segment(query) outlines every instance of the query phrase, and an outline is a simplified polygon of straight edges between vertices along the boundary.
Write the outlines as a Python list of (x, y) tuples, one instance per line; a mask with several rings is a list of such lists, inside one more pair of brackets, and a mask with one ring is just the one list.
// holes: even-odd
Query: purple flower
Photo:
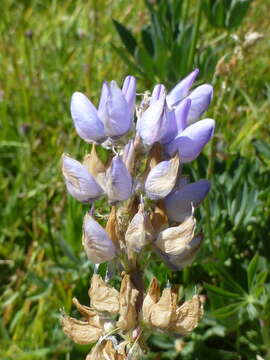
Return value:
[(177, 130), (175, 118), (175, 114), (173, 110), (169, 110), (168, 106), (166, 102), (166, 96), (163, 85), (157, 85), (154, 89), (150, 102), (150, 106), (146, 109), (139, 120), (137, 124), (137, 129), (138, 133), (142, 140), (145, 145), (150, 147), (156, 142), (160, 142), (162, 145), (170, 141), (176, 136)]
[(212, 119), (205, 119), (195, 123), (191, 125), (186, 128), (175, 137), (170, 143), (166, 144), (165, 148), (166, 152), (169, 156), (173, 156), (177, 152), (179, 153), (180, 161), (183, 163), (187, 163), (193, 161), (200, 153), (205, 145), (210, 141), (213, 136), (215, 127), (215, 121)]
[(210, 189), (210, 185), (209, 181), (205, 180), (199, 180), (197, 182), (185, 185), (179, 189), (172, 193), (168, 195), (165, 199), (165, 206), (167, 215), (170, 220), (176, 222), (181, 222), (183, 221), (192, 214), (192, 207), (197, 207), (201, 203), (208, 193)]
[(106, 192), (110, 203), (114, 203), (114, 202), (127, 200), (131, 196), (132, 192), (132, 179), (130, 174), (123, 161), (119, 155), (118, 155), (113, 158), (110, 166), (106, 173)]
[(181, 100), (185, 98), (188, 94), (191, 87), (197, 76), (200, 70), (196, 69), (193, 71), (183, 79), (171, 90), (167, 96), (167, 102), (170, 107), (173, 107), (179, 104)]
[(102, 195), (103, 191), (99, 184), (95, 180), (88, 170), (86, 166), (66, 155), (63, 155), (62, 160), (62, 169), (66, 185), (68, 191), (73, 197), (82, 202), (88, 202), (92, 201), (96, 199)]
[(187, 123), (190, 124), (198, 120), (207, 109), (212, 100), (213, 96), (213, 88), (211, 85), (207, 84), (203, 84), (192, 91), (188, 97), (191, 101), (191, 106), (188, 114), (188, 118)]
[(134, 112), (136, 93), (136, 81), (134, 77), (128, 76), (124, 82), (122, 91), (114, 80), (110, 83), (104, 82), (98, 109), (98, 111), (86, 96), (78, 92), (74, 93), (71, 100), (71, 113), (77, 133), (83, 139), (88, 142), (94, 142), (103, 143), (108, 137), (114, 139), (123, 135), (129, 131), (132, 126)]
[(112, 259), (116, 256), (116, 251), (115, 246), (107, 233), (99, 223), (95, 221), (91, 215), (87, 213), (84, 218), (83, 227), (83, 245), (86, 252), (88, 258), (92, 263), (99, 264), (103, 262), (108, 261)]

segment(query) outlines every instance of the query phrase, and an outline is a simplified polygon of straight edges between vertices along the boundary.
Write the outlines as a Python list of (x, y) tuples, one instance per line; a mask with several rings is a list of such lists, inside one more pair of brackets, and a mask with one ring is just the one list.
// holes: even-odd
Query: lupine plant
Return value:
[[(203, 314), (203, 299), (198, 293), (185, 301), (180, 299), (179, 286), (168, 284), (163, 290), (154, 276), (146, 289), (143, 272), (150, 257), (155, 257), (156, 261), (162, 261), (173, 271), (179, 271), (192, 262), (203, 243), (203, 234), (196, 231), (195, 211), (210, 190), (210, 183), (204, 179), (191, 183), (183, 171), (184, 165), (196, 159), (204, 147), (211, 139), (214, 133), (215, 123), (212, 119), (199, 120), (211, 102), (213, 92), (212, 85), (204, 84), (190, 90), (199, 72), (195, 69), (167, 93), (163, 84), (156, 85), (151, 93), (139, 94), (142, 100), (136, 106), (136, 79), (132, 76), (126, 76), (121, 90), (115, 81), (103, 83), (100, 100), (97, 109), (84, 94), (75, 91), (71, 100), (71, 113), (76, 131), (83, 140), (91, 144), (91, 150), (81, 162), (64, 153), (62, 160), (62, 171), (69, 195), (88, 206), (83, 223), (82, 243), (88, 258), (95, 266), (89, 291), (90, 307), (82, 305), (75, 297), (72, 301), (84, 319), (78, 320), (63, 313), (61, 319), (64, 332), (77, 344), (94, 344), (86, 359), (137, 359), (147, 352), (147, 339), (154, 332), (183, 336), (194, 330)], [(94, 201), (104, 196), (110, 206), (105, 228), (99, 224)], [(98, 156), (97, 146), (105, 147), (110, 154), (108, 163), (104, 164)], [(110, 284), (110, 280), (115, 273), (121, 274), (121, 285), (119, 291)], [(107, 261), (107, 271), (104, 280), (98, 273), (98, 265)]]

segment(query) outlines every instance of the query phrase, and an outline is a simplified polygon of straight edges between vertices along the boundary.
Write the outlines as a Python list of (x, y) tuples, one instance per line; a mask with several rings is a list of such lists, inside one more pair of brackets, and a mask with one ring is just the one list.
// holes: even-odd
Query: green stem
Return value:
[(270, 326), (270, 322), (266, 320), (260, 320), (260, 324), (261, 328), (262, 336), (266, 350), (265, 360), (270, 360), (270, 330), (269, 332)]
[(202, 6), (202, 2), (201, 0), (197, 0), (197, 6), (195, 16), (195, 22), (192, 33), (192, 37), (189, 51), (187, 65), (187, 72), (190, 72), (192, 69), (194, 62), (194, 60), (196, 48), (198, 38), (199, 30), (201, 19)]

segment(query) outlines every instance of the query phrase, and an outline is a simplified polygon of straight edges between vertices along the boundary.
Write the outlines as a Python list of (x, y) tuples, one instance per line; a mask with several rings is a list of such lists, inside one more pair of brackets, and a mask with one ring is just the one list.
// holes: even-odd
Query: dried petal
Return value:
[(108, 312), (112, 314), (115, 314), (119, 312), (119, 292), (114, 288), (108, 284), (103, 281), (100, 275), (94, 274), (91, 280), (91, 286), (88, 293), (91, 300), (91, 306), (100, 312)]
[(199, 321), (203, 315), (203, 307), (199, 296), (195, 295), (191, 300), (187, 301), (176, 310), (176, 315), (174, 323), (172, 323), (169, 330), (181, 335), (186, 335), (197, 327)]
[(112, 206), (110, 214), (105, 229), (109, 236), (112, 241), (117, 248), (119, 247), (120, 233), (119, 225), (117, 215), (117, 211), (116, 206)]
[(105, 230), (95, 221), (91, 215), (87, 213), (84, 218), (83, 227), (83, 237), (82, 242), (87, 255), (90, 261), (97, 264), (110, 260), (115, 257), (116, 253), (115, 247), (112, 241), (109, 237)]
[(94, 326), (90, 324), (86, 321), (80, 321), (74, 318), (70, 317), (66, 315), (63, 315), (61, 319), (62, 327), (63, 325), (63, 330), (65, 333), (67, 335), (75, 342), (82, 345), (89, 344), (96, 342), (102, 335), (103, 331), (102, 328)]
[(125, 274), (123, 278), (121, 283), (120, 294), (120, 316), (117, 325), (122, 331), (127, 331), (136, 327), (137, 322), (136, 301), (139, 294), (138, 290), (135, 288), (130, 279), (130, 275)]
[(124, 148), (123, 157), (122, 159), (126, 167), (131, 175), (132, 175), (134, 166), (135, 159), (135, 155), (134, 140), (130, 140), (125, 146)]
[(180, 163), (178, 153), (170, 160), (161, 162), (152, 169), (148, 175), (145, 184), (146, 195), (153, 200), (157, 200), (165, 197), (171, 192), (175, 185), (177, 179), (179, 166)]
[(140, 251), (144, 246), (152, 242), (153, 238), (153, 233), (154, 233), (150, 219), (148, 214), (144, 210), (144, 205), (140, 203), (139, 209), (131, 221), (127, 229), (125, 236), (126, 243), (129, 248), (136, 251)]
[(176, 227), (171, 227), (162, 231), (159, 235), (155, 243), (157, 247), (168, 255), (178, 255), (188, 248), (189, 244), (192, 240), (194, 236), (195, 227), (196, 221), (194, 217), (190, 215), (183, 223)]
[(166, 212), (163, 201), (158, 201), (154, 209), (154, 211), (151, 215), (151, 220), (153, 228), (156, 234), (157, 234), (168, 226), (168, 218), (166, 214)]

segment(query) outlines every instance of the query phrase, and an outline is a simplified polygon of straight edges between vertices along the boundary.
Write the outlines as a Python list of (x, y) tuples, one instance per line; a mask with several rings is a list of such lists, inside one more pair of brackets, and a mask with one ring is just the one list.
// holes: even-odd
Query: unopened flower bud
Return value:
[(127, 229), (125, 236), (126, 243), (129, 248), (136, 251), (140, 251), (144, 246), (150, 243), (153, 239), (153, 233), (154, 233), (150, 219), (148, 214), (145, 212), (143, 203), (139, 204), (139, 209), (131, 221)]
[(171, 160), (163, 161), (161, 162), (152, 169), (148, 175), (145, 184), (146, 195), (153, 200), (157, 200), (165, 197), (171, 192), (175, 185), (177, 179), (179, 166), (180, 163), (178, 153)]
[(96, 311), (101, 312), (108, 312), (111, 314), (117, 314), (119, 310), (119, 292), (114, 288), (108, 284), (103, 281), (100, 275), (94, 274), (91, 280), (91, 286), (89, 290), (89, 296), (91, 300), (91, 305)]
[(129, 76), (126, 77), (123, 84), (122, 91), (123, 94), (129, 107), (131, 116), (133, 116), (135, 108), (136, 92), (136, 81), (135, 77), (129, 75)]
[(62, 170), (67, 188), (68, 192), (74, 197), (78, 200), (84, 202), (89, 202), (94, 200), (103, 194), (103, 190), (90, 173), (85, 165), (83, 165), (78, 161), (73, 159), (67, 155), (62, 155)]
[(204, 85), (199, 86), (192, 91), (188, 97), (191, 101), (191, 104), (190, 109), (188, 113), (188, 119), (187, 121), (189, 125), (198, 120), (207, 109), (211, 102), (213, 97), (213, 88), (211, 85), (207, 84), (202, 84)]
[(103, 85), (101, 97), (98, 110), (98, 114), (102, 121), (104, 125), (106, 135), (111, 138), (117, 138), (123, 135), (131, 129), (133, 116), (131, 113), (131, 110), (123, 93), (115, 81), (111, 81), (111, 83), (104, 82)]
[(127, 331), (136, 327), (137, 321), (136, 301), (139, 294), (138, 290), (134, 286), (131, 281), (130, 276), (131, 275), (125, 274), (123, 278), (121, 283), (120, 294), (120, 312), (119, 310), (120, 316), (117, 325), (122, 331)]
[(123, 161), (119, 155), (118, 155), (113, 158), (110, 166), (106, 174), (106, 191), (109, 201), (112, 203), (119, 201), (123, 201), (128, 199), (132, 193), (132, 179)]
[(200, 70), (196, 69), (193, 71), (183, 79), (171, 90), (167, 96), (167, 101), (169, 106), (172, 107), (177, 105), (183, 99), (188, 95), (189, 91), (199, 72), (199, 71)]
[(84, 248), (86, 252), (87, 256), (92, 263), (98, 264), (113, 259), (116, 255), (116, 250), (114, 245), (112, 241), (106, 232), (100, 224), (94, 220), (92, 216), (88, 213), (85, 214), (83, 225), (83, 240), (82, 240)]
[(75, 92), (72, 96), (71, 101), (71, 114), (73, 119), (74, 125), (79, 136), (87, 142), (91, 143), (95, 141), (100, 142), (105, 141), (106, 137), (104, 129), (104, 125), (100, 119), (98, 113), (96, 109), (89, 99), (83, 94), (79, 92)]

